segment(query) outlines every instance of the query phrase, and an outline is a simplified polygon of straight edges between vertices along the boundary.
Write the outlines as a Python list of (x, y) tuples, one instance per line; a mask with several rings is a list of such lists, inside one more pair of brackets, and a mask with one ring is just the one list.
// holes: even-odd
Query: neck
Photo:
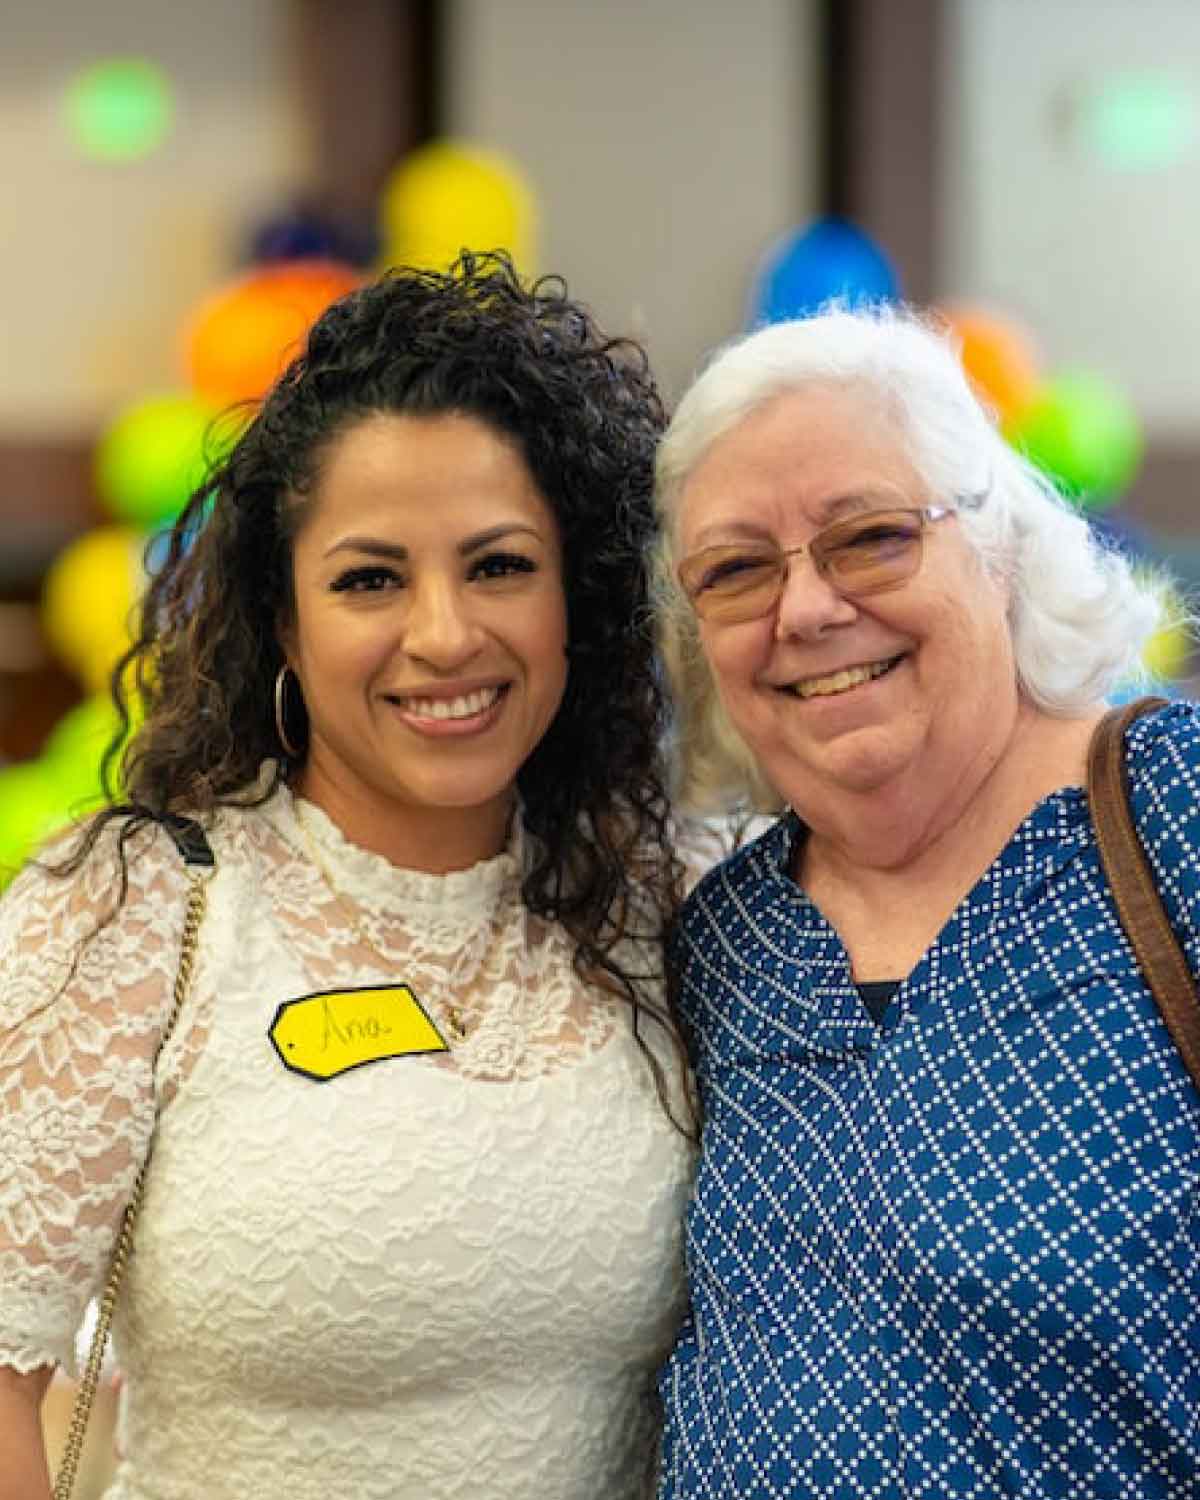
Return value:
[(947, 775), (930, 775), (928, 767), (918, 767), (896, 781), (860, 794), (844, 794), (814, 810), (812, 819), (797, 808), (810, 830), (801, 855), (803, 881), (853, 883), (862, 892), (889, 887), (898, 874), (907, 883), (970, 886), (1041, 798), (1065, 786), (1085, 783), (1088, 740), (1101, 709), (1082, 718), (1053, 718), (1022, 702), (1008, 735)]
[(390, 804), (383, 808), (365, 801), (359, 793), (310, 773), (305, 766), (292, 781), (292, 791), (321, 809), (352, 844), (383, 857), (399, 868), (432, 874), (444, 874), (463, 870), (501, 853), (505, 847), (515, 798), (511, 793), (480, 807), (453, 808)]

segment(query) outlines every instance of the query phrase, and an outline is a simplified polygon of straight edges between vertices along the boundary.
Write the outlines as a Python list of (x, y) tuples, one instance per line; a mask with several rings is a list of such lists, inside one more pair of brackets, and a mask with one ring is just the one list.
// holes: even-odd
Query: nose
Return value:
[(480, 631), (459, 591), (451, 580), (427, 578), (410, 586), (404, 623), (403, 645), (406, 653), (439, 668), (452, 669), (476, 654), (480, 641)]
[(839, 625), (851, 623), (857, 618), (857, 611), (851, 600), (841, 593), (817, 569), (808, 555), (794, 555), (788, 558), (775, 616), (775, 637), (780, 640), (790, 638), (812, 639)]

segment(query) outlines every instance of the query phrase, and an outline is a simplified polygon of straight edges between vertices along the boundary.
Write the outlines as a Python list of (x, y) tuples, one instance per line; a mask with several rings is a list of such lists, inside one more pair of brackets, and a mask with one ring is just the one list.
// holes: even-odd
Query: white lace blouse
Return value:
[[(217, 858), (192, 989), (170, 1043), (154, 1064), (178, 963), (187, 874), (163, 832), (147, 828), (131, 845), (129, 893), (117, 916), (74, 956), (113, 896), (112, 840), (69, 881), (24, 873), (0, 903), (0, 1363), (25, 1371), (56, 1361), (70, 1367), (79, 1317), (101, 1281), (122, 1207), (158, 1116), (147, 1194), (114, 1334), (126, 1380), (125, 1450), (111, 1500), (196, 1500), (202, 1496), (302, 1500), (464, 1497), (611, 1500), (642, 1494), (654, 1447), (653, 1372), (669, 1346), (680, 1305), (679, 1223), (692, 1159), (664, 1115), (623, 1005), (577, 980), (562, 931), (529, 915), (520, 899), (521, 849), (445, 877), (406, 872), (346, 842), (322, 812), (282, 791), (260, 809), (223, 809), (209, 832)], [(268, 1033), (283, 1003), (323, 992), (406, 983), (444, 1032), (451, 1000), (466, 1038), (446, 1053), (389, 1057), (321, 1081), (286, 1065)]]

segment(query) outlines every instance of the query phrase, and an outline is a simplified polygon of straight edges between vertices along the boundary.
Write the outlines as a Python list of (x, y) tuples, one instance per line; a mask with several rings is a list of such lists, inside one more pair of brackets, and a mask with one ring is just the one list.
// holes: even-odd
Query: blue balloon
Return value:
[(143, 560), (146, 573), (151, 577), (162, 571), (167, 561), (171, 532), (171, 527), (163, 527), (150, 534), (145, 542)]
[(1139, 679), (1122, 681), (1107, 696), (1107, 702), (1114, 707), (1121, 707), (1139, 697), (1150, 695), (1173, 701), (1178, 700), (1181, 696), (1179, 684), (1173, 683), (1154, 676), (1149, 676)]
[(369, 265), (378, 253), (378, 238), (373, 231), (360, 233), (335, 224), (313, 209), (296, 204), (254, 228), (247, 247), (247, 259), (254, 264), (311, 259), (330, 259), (363, 266)]
[(1118, 508), (1099, 512), (1089, 512), (1087, 518), (1092, 530), (1108, 548), (1122, 553), (1131, 563), (1146, 559), (1151, 555), (1152, 549), (1143, 530)]
[(849, 221), (828, 216), (784, 237), (768, 251), (754, 287), (751, 322), (756, 325), (809, 316), (833, 298), (853, 307), (893, 300), (898, 296), (898, 282), (888, 257), (869, 237)]

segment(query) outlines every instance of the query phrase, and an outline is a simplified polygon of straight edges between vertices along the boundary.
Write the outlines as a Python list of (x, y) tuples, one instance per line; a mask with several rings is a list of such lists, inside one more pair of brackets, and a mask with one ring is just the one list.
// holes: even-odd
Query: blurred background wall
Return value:
[[(678, 389), (706, 349), (742, 325), (752, 267), (766, 243), (819, 208), (821, 7), (813, 0), (610, 0), (216, 0), (202, 8), (163, 7), (152, 0), (115, 0), (101, 8), (76, 0), (49, 0), (7, 16), (0, 62), (0, 167), (9, 186), (0, 264), (0, 763), (32, 756), (82, 689), (30, 620), (52, 562), (84, 530), (112, 519), (94, 481), (96, 442), (131, 401), (182, 384), (181, 333), (200, 301), (252, 258), (255, 232), (289, 214), (312, 213), (341, 235), (337, 247), (366, 260), (388, 174), (411, 149), (447, 134), (505, 152), (534, 195), (538, 228), (529, 270), (558, 270), (613, 328), (645, 337), (668, 390)], [(169, 91), (170, 125), (152, 148), (117, 157), (83, 137), (71, 111), (94, 65), (127, 58), (152, 63)]]
[(1051, 363), (1098, 369), (1123, 383), (1145, 433), (1146, 451), (1125, 508), (1152, 529), (1159, 545), (1193, 586), (1200, 574), (1195, 552), (1200, 521), (1200, 366), (1192, 354), (1200, 342), (1200, 262), (1194, 250), (1200, 228), (1200, 8), (1183, 0), (1140, 0), (1136, 8), (1116, 0), (958, 0), (941, 8), (944, 45), (939, 84), (945, 119), (936, 171), (945, 185), (937, 218), (941, 294), (966, 294), (1005, 307), (1036, 332)]
[[(154, 0), (115, 0), (98, 7), (75, 0), (47, 0), (40, 4), (7, 7), (0, 58), (0, 174), (8, 189), (0, 251), (0, 434), (4, 439), (92, 437), (117, 406), (149, 387), (177, 381), (176, 332), (187, 309), (227, 274), (239, 240), (258, 216), (307, 184), (313, 171), (313, 149), (292, 61), (288, 6), (271, 0), (207, 0), (203, 7), (167, 7)], [(174, 96), (174, 123), (158, 147), (132, 159), (107, 159), (88, 149), (68, 120), (72, 88), (92, 63), (112, 57), (150, 58), (161, 68)]]
[[(819, 7), (810, 0), (605, 0), (445, 0), (433, 7), (436, 43), (419, 6), (277, 0), (213, 0), (200, 11), (161, 6), (154, 0), (112, 0), (100, 9), (77, 0), (47, 0), (7, 21), (0, 61), (0, 168), (11, 191), (0, 257), (6, 306), (0, 328), (0, 422), (6, 435), (92, 435), (122, 400), (178, 378), (175, 332), (197, 299), (229, 274), (258, 223), (303, 196), (322, 199), (362, 231), (374, 204), (347, 202), (331, 179), (363, 172), (362, 152), (374, 150), (375, 190), (398, 154), (434, 131), (501, 148), (522, 168), (538, 196), (540, 268), (563, 271), (614, 325), (642, 324), (673, 383), (684, 377), (704, 349), (740, 325), (752, 265), (766, 242), (818, 207)], [(106, 161), (84, 152), (63, 121), (71, 84), (94, 60), (122, 55), (152, 58), (169, 78), (175, 101), (174, 125), (160, 147), (135, 160)], [(379, 114), (371, 90), (411, 86), (364, 66), (360, 93), (329, 100), (342, 70), (358, 67), (346, 20), (357, 11), (369, 35), (382, 34), (381, 15), (392, 15), (392, 51), (408, 17), (424, 42), (437, 119), (395, 123), (391, 151), (357, 138), (346, 111)], [(322, 148), (331, 129), (338, 130), (338, 160)], [(321, 59), (322, 29), (333, 45)]]
[(946, 185), (938, 230), (944, 249), (943, 290), (981, 296), (1009, 308), (1037, 331), (1052, 358), (1106, 368), (1121, 376), (1146, 426), (1159, 440), (1193, 443), (1200, 411), (1200, 366), (1186, 354), (1200, 345), (1200, 260), (1194, 252), (1200, 220), (1200, 7), (1181, 0), (1140, 0), (1134, 9), (1122, 0), (964, 0), (949, 12), (942, 83), (947, 123), (942, 164)]
[(606, 0), (602, 5), (552, 0), (456, 0), (445, 12), (443, 126), (450, 134), (495, 144), (521, 163), (536, 187), (543, 215), (539, 260), (545, 268), (562, 272), (611, 327), (640, 332), (667, 392), (678, 392), (706, 350), (738, 330), (744, 320), (753, 269), (768, 243), (820, 208), (821, 8), (811, 0)]

